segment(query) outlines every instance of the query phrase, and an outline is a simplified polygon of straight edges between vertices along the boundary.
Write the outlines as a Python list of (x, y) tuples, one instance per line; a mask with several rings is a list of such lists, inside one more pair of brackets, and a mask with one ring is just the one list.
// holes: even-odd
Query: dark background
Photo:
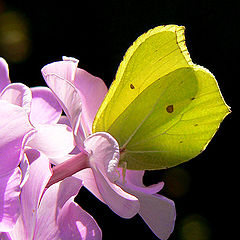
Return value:
[[(209, 0), (199, 1), (176, 0), (172, 1), (151, 0), (141, 1), (134, 0), (90, 1), (6, 1), (0, 0), (0, 56), (4, 57), (9, 63), (11, 82), (22, 82), (30, 86), (45, 85), (40, 72), (41, 68), (46, 64), (60, 59), (63, 55), (75, 57), (80, 60), (79, 66), (92, 74), (102, 78), (109, 87), (119, 64), (126, 50), (138, 36), (153, 27), (164, 24), (177, 24), (186, 26), (186, 41), (188, 49), (194, 62), (207, 68), (215, 75), (227, 104), (232, 107), (232, 113), (225, 119), (216, 135), (204, 152), (194, 159), (176, 168), (146, 174), (145, 180), (146, 184), (164, 180), (166, 187), (161, 193), (175, 201), (177, 212), (176, 228), (169, 240), (201, 240), (236, 239), (239, 234), (235, 235), (239, 211), (237, 197), (238, 190), (237, 183), (237, 163), (239, 159), (236, 143), (238, 143), (239, 133), (237, 114), (238, 92), (239, 70), (239, 33), (240, 29), (239, 18), (239, 6), (236, 1), (213, 1)], [(91, 195), (88, 191), (82, 189), (77, 200), (81, 206), (95, 218), (103, 231), (103, 239), (156, 239), (138, 215), (130, 220), (121, 219)]]

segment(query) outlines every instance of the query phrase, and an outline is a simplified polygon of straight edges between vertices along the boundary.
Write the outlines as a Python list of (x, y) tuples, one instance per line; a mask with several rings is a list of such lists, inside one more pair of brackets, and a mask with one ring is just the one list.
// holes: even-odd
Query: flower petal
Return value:
[(21, 83), (14, 83), (10, 84), (4, 89), (0, 95), (0, 99), (19, 106), (23, 108), (26, 112), (28, 114), (30, 114), (31, 107), (32, 95), (30, 88), (29, 88), (25, 85)]
[(160, 191), (163, 187), (164, 183), (162, 182), (148, 186), (148, 187), (144, 186), (142, 179), (145, 171), (126, 170), (125, 182), (121, 181), (122, 177), (117, 180), (116, 182), (122, 189), (131, 194), (137, 197), (140, 203), (140, 209), (139, 214), (151, 229), (157, 237), (163, 240), (168, 239), (173, 230), (176, 216), (175, 207), (174, 202), (156, 193)]
[(28, 116), (24, 109), (18, 106), (9, 103), (4, 101), (0, 101), (0, 114), (1, 118), (0, 125), (0, 167), (1, 165), (0, 171), (0, 175), (7, 172), (12, 170), (17, 167), (21, 160), (23, 152), (22, 152), (24, 136), (33, 129), (28, 120)]
[(24, 154), (21, 161), (19, 166), (21, 170), (22, 174), (22, 178), (20, 187), (22, 188), (26, 182), (29, 176), (29, 162), (27, 157), (25, 153)]
[(176, 217), (176, 214), (174, 202), (158, 194), (148, 195), (150, 194), (141, 194), (137, 196), (140, 202), (140, 209), (139, 214), (151, 229), (156, 236), (162, 240), (164, 240), (168, 239), (174, 228), (175, 221)]
[(117, 141), (108, 133), (95, 133), (87, 138), (84, 143), (87, 151), (90, 152), (89, 160), (96, 182), (98, 189), (101, 194), (104, 201), (114, 212), (122, 217), (127, 218), (131, 218), (138, 212), (139, 208), (139, 203), (137, 198), (125, 192), (119, 187), (113, 183), (118, 176), (117, 169), (117, 165), (119, 158), (119, 149)]
[[(40, 240), (51, 239), (55, 240), (62, 239), (101, 239), (101, 231), (94, 219), (73, 201), (75, 196), (77, 195), (82, 185), (82, 181), (76, 178), (70, 177), (61, 182), (55, 184), (48, 188), (42, 198), (39, 208), (37, 226), (35, 234), (35, 238)], [(45, 228), (47, 224), (48, 228)]]
[(20, 213), (20, 203), (19, 199), (20, 191), (21, 176), (21, 172), (19, 168), (15, 168), (14, 170), (5, 175), (0, 175), (0, 232), (6, 232), (11, 230), (16, 222), (18, 217)]
[(37, 131), (34, 137), (28, 144), (31, 148), (36, 149), (40, 151), (50, 158), (56, 158), (65, 156), (73, 150), (75, 146), (75, 144), (72, 132), (70, 128), (66, 125), (59, 124), (56, 124), (52, 125), (38, 125), (36, 129), (37, 129)]
[(46, 185), (52, 175), (50, 166), (49, 161), (43, 154), (35, 150), (27, 150), (27, 156), (29, 160), (30, 164), (29, 177), (22, 190), (21, 197), (22, 211), (22, 215), (26, 233), (25, 237), (22, 236), (21, 223), (17, 224), (15, 230), (11, 234), (15, 235), (20, 237), (16, 239), (33, 239), (34, 230), (36, 225), (37, 211), (40, 200)]
[[(82, 116), (84, 124), (87, 129), (86, 130), (86, 135), (90, 135), (92, 131), (92, 124), (94, 120), (96, 114), (108, 90), (104, 82), (99, 78), (92, 75), (83, 69), (78, 68), (77, 67), (75, 76), (76, 77), (67, 79), (69, 81), (78, 89), (82, 102)], [(78, 60), (71, 57), (65, 57), (64, 55), (63, 60), (66, 61), (72, 61), (75, 65), (75, 67), (78, 63)]]
[(62, 109), (58, 102), (56, 98), (49, 88), (45, 87), (33, 87), (35, 88), (31, 88), (32, 94), (32, 101), (30, 117), (31, 123), (36, 126), (38, 124), (52, 124), (57, 123), (60, 118), (62, 111)]
[(66, 117), (68, 116), (62, 115), (59, 120), (58, 123), (60, 124), (64, 124), (70, 127), (71, 129), (71, 124), (68, 118)]
[(73, 175), (75, 177), (82, 180), (83, 182), (83, 186), (85, 187), (101, 201), (104, 203), (105, 203), (103, 198), (102, 197), (102, 196), (98, 189), (93, 172), (91, 168), (87, 168), (80, 171)]
[(161, 195), (155, 193), (161, 190), (163, 186), (163, 182), (146, 187), (142, 184), (142, 179), (144, 171), (139, 171), (127, 170), (126, 173), (125, 183), (123, 185), (122, 181), (118, 180), (117, 183), (122, 189), (131, 194), (137, 197), (140, 203), (140, 209), (139, 214), (151, 229), (157, 237), (163, 240), (168, 239), (173, 230), (176, 216), (175, 207), (174, 202), (166, 198)]
[(15, 225), (13, 230), (9, 232), (7, 232), (5, 237), (8, 237), (5, 239), (14, 240), (25, 240), (27, 239), (27, 235), (24, 227), (24, 224), (22, 215), (20, 215), (18, 219), (16, 224)]
[(79, 147), (83, 149), (82, 147), (85, 136), (85, 134), (82, 128), (81, 119), (82, 107), (81, 98), (78, 90), (74, 87), (72, 83), (67, 80), (74, 79), (77, 66), (74, 62), (70, 61), (61, 61), (59, 62), (55, 62), (47, 65), (42, 69), (42, 73), (45, 80), (48, 85), (54, 93), (57, 96), (58, 100), (70, 121), (76, 141)]
[(5, 232), (1, 232), (3, 233), (0, 233), (0, 239), (3, 240), (12, 240), (9, 235), (9, 234)]
[(95, 220), (85, 211), (75, 203), (74, 204), (73, 199), (69, 199), (67, 203), (64, 206), (62, 210), (61, 214), (58, 219), (60, 234), (60, 239), (69, 239), (76, 240), (80, 239), (87, 240), (87, 239), (98, 240), (102, 239), (102, 234), (100, 229)]
[[(104, 82), (99, 78), (92, 75), (83, 69), (77, 68), (75, 78), (73, 79), (69, 79), (67, 80), (73, 83), (73, 84), (78, 90), (80, 94), (82, 102), (82, 113), (83, 121), (84, 121), (87, 128), (87, 135), (91, 134), (92, 130), (92, 124), (94, 120), (96, 114), (108, 90)], [(62, 57), (64, 61), (74, 61), (75, 64), (79, 62), (75, 59), (66, 57)]]
[(8, 65), (6, 61), (2, 58), (0, 56), (0, 94), (2, 90), (9, 84), (10, 84), (9, 73)]
[[(125, 187), (134, 191), (142, 192), (148, 194), (154, 194), (158, 192), (163, 188), (164, 184), (163, 182), (160, 182), (156, 184), (152, 184), (152, 185), (146, 187), (143, 183), (143, 176), (145, 171), (130, 170), (126, 170), (125, 183), (124, 189)], [(120, 179), (116, 182), (122, 187), (123, 185), (122, 181), (120, 184), (120, 180), (124, 178), (118, 178)]]

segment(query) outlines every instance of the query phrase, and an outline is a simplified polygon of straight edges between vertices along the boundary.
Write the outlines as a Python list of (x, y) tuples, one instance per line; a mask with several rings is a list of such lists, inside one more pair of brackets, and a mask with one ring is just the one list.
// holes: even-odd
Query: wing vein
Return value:
[(148, 114), (146, 116), (135, 129), (133, 132), (126, 141), (123, 145), (122, 148), (126, 148), (127, 145), (131, 140), (140, 128), (145, 122), (147, 120), (154, 110), (160, 99), (165, 93), (171, 85), (174, 80), (174, 78), (168, 85), (166, 88), (162, 93), (157, 99), (157, 100), (153, 106), (154, 107), (150, 108), (150, 110)]

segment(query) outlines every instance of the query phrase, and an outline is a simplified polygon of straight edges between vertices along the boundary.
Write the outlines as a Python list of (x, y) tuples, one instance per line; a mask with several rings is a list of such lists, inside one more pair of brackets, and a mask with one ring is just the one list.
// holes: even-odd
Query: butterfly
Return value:
[(133, 170), (151, 170), (168, 168), (189, 160), (193, 158), (203, 151), (217, 130), (224, 117), (231, 111), (226, 104), (221, 94), (215, 77), (206, 69), (193, 63), (191, 59), (185, 43), (184, 26), (167, 25), (155, 27), (139, 37), (130, 47), (127, 51), (117, 71), (116, 76), (105, 98), (96, 115), (93, 125), (93, 133), (103, 131), (108, 132), (117, 139), (121, 151), (120, 165)]

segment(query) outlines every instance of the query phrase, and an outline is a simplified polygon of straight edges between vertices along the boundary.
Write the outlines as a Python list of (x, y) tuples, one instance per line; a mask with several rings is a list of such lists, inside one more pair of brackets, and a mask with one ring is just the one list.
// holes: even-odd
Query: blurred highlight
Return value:
[(166, 170), (165, 174), (164, 172), (163, 181), (165, 182), (165, 186), (164, 189), (167, 195), (171, 197), (178, 198), (182, 197), (188, 192), (190, 185), (191, 178), (190, 175), (187, 170), (186, 170), (182, 167), (177, 167), (173, 168)]
[(17, 63), (26, 60), (29, 56), (31, 52), (31, 45), (29, 29), (28, 23), (25, 17), (20, 12), (16, 11), (2, 11), (0, 14), (0, 55), (6, 59), (9, 62)]
[(180, 239), (183, 240), (210, 240), (211, 238), (211, 232), (209, 224), (207, 220), (203, 217), (199, 215), (195, 214), (194, 215), (190, 215), (186, 217), (182, 220), (180, 224), (179, 231)]

